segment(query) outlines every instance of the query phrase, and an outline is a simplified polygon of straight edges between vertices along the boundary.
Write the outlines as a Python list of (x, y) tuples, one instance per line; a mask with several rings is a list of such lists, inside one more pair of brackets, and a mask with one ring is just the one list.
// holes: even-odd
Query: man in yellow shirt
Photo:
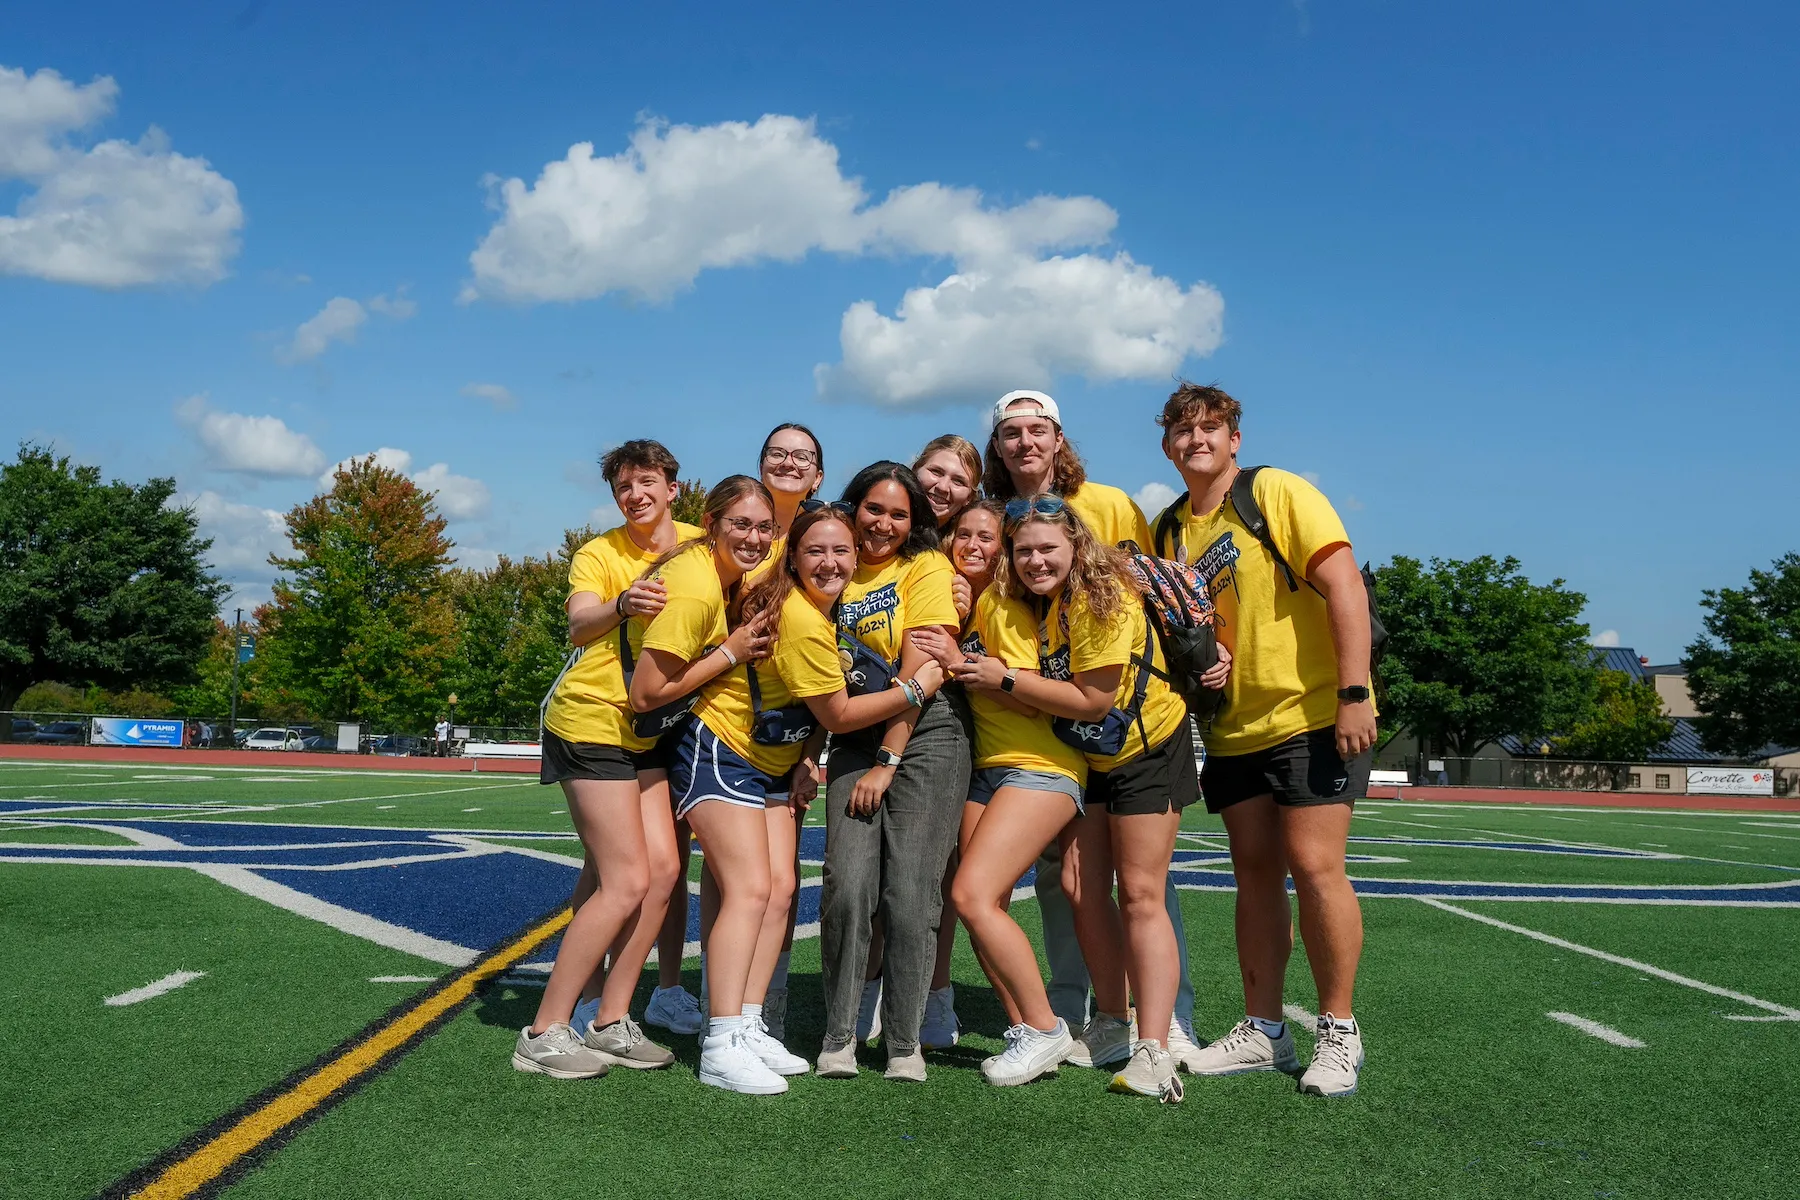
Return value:
[(1220, 639), (1234, 657), (1223, 706), (1211, 725), (1202, 782), (1207, 808), (1225, 821), (1237, 884), (1236, 929), (1247, 1016), (1188, 1066), (1197, 1074), (1225, 1075), (1262, 1070), (1301, 1072), (1282, 1009), (1284, 975), (1292, 944), (1286, 877), (1294, 878), (1302, 936), (1317, 988), (1321, 1015), (1315, 1057), (1300, 1079), (1300, 1091), (1327, 1097), (1354, 1093), (1364, 1051), (1350, 1002), (1363, 938), (1360, 907), (1343, 865), (1353, 802), (1365, 794), (1376, 728), (1370, 669), (1371, 632), (1367, 596), (1345, 528), (1327, 499), (1302, 477), (1267, 467), (1250, 477), (1254, 502), (1267, 524), (1261, 537), (1232, 497), (1239, 466), (1241, 404), (1222, 390), (1183, 382), (1159, 416), (1163, 448), (1189, 489), (1157, 523), (1157, 537), (1177, 531), (1176, 545), (1159, 544), (1157, 553), (1189, 562), (1209, 581)]

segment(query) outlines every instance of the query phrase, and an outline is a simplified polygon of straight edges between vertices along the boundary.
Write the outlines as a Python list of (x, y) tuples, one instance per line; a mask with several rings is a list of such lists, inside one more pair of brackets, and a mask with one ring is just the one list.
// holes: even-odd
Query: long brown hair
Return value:
[(1109, 623), (1127, 603), (1135, 603), (1143, 592), (1122, 551), (1097, 539), (1071, 506), (1064, 504), (1056, 513), (1043, 513), (1032, 508), (1020, 522), (1003, 524), (1003, 553), (996, 571), (994, 585), (1003, 597), (1024, 599), (1034, 603), (1040, 599), (1015, 577), (1012, 559), (1015, 534), (1022, 525), (1035, 522), (1058, 526), (1065, 530), (1073, 547), (1072, 561), (1064, 587), (1067, 596), (1063, 611), (1068, 614), (1081, 601), (1097, 622)]
[(802, 589), (796, 564), (796, 553), (805, 534), (816, 525), (828, 521), (835, 521), (845, 526), (850, 535), (851, 545), (855, 545), (856, 535), (851, 516), (839, 509), (828, 506), (799, 513), (790, 527), (782, 561), (777, 567), (743, 594), (738, 603), (738, 622), (748, 621), (764, 611), (776, 614), (769, 631), (771, 651), (779, 635), (780, 615), (790, 594), (797, 589)]
[[(982, 491), (990, 498), (1003, 502), (1018, 497), (1018, 492), (1000, 454), (998, 446), (998, 423), (990, 434), (985, 455), (985, 465), (981, 480)], [(1074, 495), (1086, 481), (1085, 468), (1072, 443), (1058, 425), (1058, 432), (1063, 442), (1056, 452), (1051, 490), (1065, 497)]]
[(698, 545), (706, 545), (709, 549), (717, 542), (717, 527), (726, 511), (749, 495), (759, 498), (773, 511), (773, 502), (770, 493), (757, 477), (740, 474), (725, 477), (708, 492), (702, 517), (703, 535), (682, 541), (652, 562), (639, 578), (647, 578), (670, 561)]

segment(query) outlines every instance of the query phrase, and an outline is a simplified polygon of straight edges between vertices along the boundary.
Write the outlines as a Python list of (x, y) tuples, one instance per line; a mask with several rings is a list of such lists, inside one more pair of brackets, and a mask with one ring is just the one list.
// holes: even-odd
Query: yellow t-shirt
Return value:
[(942, 553), (933, 549), (904, 560), (897, 554), (878, 567), (859, 565), (841, 597), (838, 624), (894, 665), (899, 660), (906, 630), (936, 626), (958, 629), (962, 622), (954, 603), (951, 586), (953, 567)]
[[(790, 707), (810, 697), (830, 695), (846, 688), (833, 625), (797, 588), (786, 597), (781, 613), (778, 634), (771, 657), (756, 665), (758, 685), (764, 710)], [(779, 746), (758, 744), (751, 737), (755, 715), (745, 666), (734, 667), (707, 685), (694, 712), (719, 739), (762, 772), (777, 777), (791, 769), (802, 755), (803, 743)]]
[[(1113, 706), (1127, 710), (1135, 693), (1139, 668), (1131, 664), (1132, 656), (1141, 656), (1146, 646), (1147, 620), (1141, 600), (1128, 596), (1117, 613), (1105, 625), (1094, 619), (1084, 602), (1075, 604), (1065, 613), (1066, 590), (1053, 599), (1049, 616), (1039, 627), (1040, 672), (1047, 678), (1070, 681), (1076, 673), (1124, 664)], [(1162, 679), (1151, 673), (1141, 711), (1142, 734), (1134, 721), (1122, 752), (1112, 756), (1086, 755), (1091, 771), (1106, 772), (1129, 763), (1176, 732), (1187, 717), (1186, 705)], [(1167, 671), (1159, 641), (1150, 636), (1151, 663), (1159, 670)]]
[(1065, 496), (1065, 500), (1098, 539), (1109, 545), (1120, 546), (1129, 541), (1140, 551), (1148, 553), (1153, 545), (1146, 518), (1131, 497), (1118, 488), (1090, 481), (1084, 483), (1073, 495)]
[(1182, 546), (1187, 560), (1207, 581), (1216, 608), (1215, 628), (1234, 658), (1224, 704), (1206, 736), (1210, 752), (1233, 756), (1267, 749), (1300, 734), (1332, 726), (1337, 718), (1337, 655), (1324, 599), (1300, 577), (1318, 552), (1350, 540), (1331, 503), (1309, 482), (1288, 472), (1266, 467), (1256, 476), (1254, 494), (1273, 541), (1297, 576), (1298, 590), (1292, 592), (1268, 551), (1252, 535), (1227, 498), (1215, 512), (1197, 516), (1189, 508), (1182, 525)]
[[(975, 724), (974, 768), (1007, 767), (1060, 774), (1085, 785), (1088, 764), (1082, 752), (1056, 738), (1047, 715), (1027, 717), (1003, 705), (988, 692), (971, 689), (966, 692)], [(1040, 666), (1034, 618), (1029, 608), (1020, 600), (1004, 598), (991, 586), (979, 596), (960, 644), (965, 654), (980, 654), (1001, 659), (1008, 668), (1038, 670)]]
[[(630, 734), (630, 711), (618, 653), (618, 636), (616, 628), (594, 640), (562, 677), (546, 711), (545, 726), (569, 742), (623, 746), (628, 749), (647, 749), (650, 743)], [(569, 595), (586, 592), (608, 601), (623, 592), (642, 575), (658, 555), (640, 547), (631, 539), (627, 526), (619, 526), (584, 544), (574, 555), (570, 567)], [(627, 631), (635, 656), (642, 641), (642, 622), (628, 622)], [(676, 521), (677, 541), (702, 536), (702, 529)]]
[(711, 549), (702, 542), (664, 564), (656, 574), (668, 591), (665, 607), (646, 623), (639, 617), (630, 618), (630, 626), (645, 626), (641, 633), (632, 629), (632, 643), (668, 653), (684, 662), (692, 661), (728, 637), (724, 596)]

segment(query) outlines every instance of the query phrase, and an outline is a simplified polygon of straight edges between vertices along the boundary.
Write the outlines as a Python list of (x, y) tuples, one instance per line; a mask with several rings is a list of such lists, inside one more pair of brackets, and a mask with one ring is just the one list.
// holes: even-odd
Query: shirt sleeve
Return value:
[(1086, 604), (1077, 604), (1070, 612), (1070, 670), (1074, 673), (1127, 664), (1138, 647), (1133, 645), (1129, 605), (1137, 602), (1128, 596), (1110, 621), (1103, 623), (1095, 619)]
[(905, 580), (903, 600), (903, 630), (940, 626), (960, 629), (961, 618), (956, 610), (951, 586), (953, 571), (948, 559), (939, 552), (931, 551), (919, 555), (913, 562)]
[(774, 656), (776, 668), (791, 695), (797, 699), (835, 694), (846, 686), (833, 628), (821, 616), (807, 621), (802, 613), (800, 619), (784, 614)]
[[(721, 602), (716, 586), (709, 588), (694, 566), (695, 556), (685, 555), (665, 565), (661, 578), (670, 593), (666, 605), (649, 623), (642, 643), (645, 650), (654, 649), (669, 653), (686, 662), (699, 656), (719, 622)], [(701, 564), (702, 569), (711, 572), (710, 560)]]
[(987, 604), (982, 623), (982, 639), (987, 654), (1000, 659), (1008, 668), (1038, 670), (1039, 664), (1036, 624), (1029, 610), (1019, 600), (994, 598), (996, 602)]
[(1264, 471), (1256, 481), (1256, 500), (1268, 523), (1271, 536), (1282, 555), (1297, 574), (1304, 574), (1316, 554), (1338, 545), (1349, 545), (1349, 539), (1343, 523), (1328, 499), (1308, 480), (1290, 473)]
[(608, 560), (612, 557), (600, 539), (596, 539), (579, 548), (570, 565), (569, 592), (571, 596), (584, 592), (592, 593), (603, 600), (608, 599), (619, 589), (610, 587), (615, 572)]
[(1126, 503), (1131, 538), (1135, 541), (1141, 553), (1154, 554), (1155, 548), (1150, 528), (1144, 513), (1134, 500), (1127, 496)]

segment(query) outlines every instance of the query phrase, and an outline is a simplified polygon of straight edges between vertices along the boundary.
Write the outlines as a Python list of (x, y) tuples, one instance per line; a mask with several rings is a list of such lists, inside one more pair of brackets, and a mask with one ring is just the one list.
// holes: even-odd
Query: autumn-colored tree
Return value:
[(372, 455), (337, 468), (329, 491), (291, 509), (285, 519), (293, 556), (270, 555), (270, 563), (285, 573), (275, 584), (259, 653), (268, 685), (279, 698), (296, 701), (318, 718), (367, 721), (386, 728), (424, 729), (442, 706), (444, 669), (455, 651), (455, 616), (443, 578), (452, 546), (431, 496), (399, 472), (378, 464)]

